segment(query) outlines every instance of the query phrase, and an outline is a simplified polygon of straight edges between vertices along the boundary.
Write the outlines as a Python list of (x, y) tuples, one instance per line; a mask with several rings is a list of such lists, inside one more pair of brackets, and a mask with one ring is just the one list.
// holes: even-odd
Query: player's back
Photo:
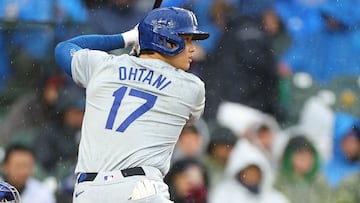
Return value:
[[(86, 87), (86, 94), (87, 100), (78, 159), (77, 172), (89, 172), (108, 171), (139, 166), (152, 166), (158, 168), (164, 173), (168, 171), (170, 157), (179, 134), (191, 114), (200, 115), (204, 107), (204, 87), (202, 82), (194, 75), (173, 67), (159, 59), (144, 59), (126, 55), (118, 56), (112, 56), (100, 51), (81, 50), (75, 54), (72, 64), (73, 69), (72, 73), (74, 81)], [(87, 67), (85, 71), (83, 67)]]

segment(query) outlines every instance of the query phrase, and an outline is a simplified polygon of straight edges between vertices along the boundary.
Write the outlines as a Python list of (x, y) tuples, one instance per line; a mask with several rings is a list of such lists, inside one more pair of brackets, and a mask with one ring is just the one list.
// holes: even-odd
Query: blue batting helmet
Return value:
[[(141, 50), (153, 50), (165, 55), (169, 56), (173, 56), (179, 54), (184, 50), (185, 46), (185, 41), (178, 35), (185, 34), (193, 34), (193, 40), (203, 40), (209, 37), (209, 33), (198, 30), (198, 26), (196, 17), (193, 12), (189, 11), (185, 9), (174, 7), (168, 7), (166, 8), (161, 8), (155, 9), (151, 11), (140, 21), (138, 29), (139, 31), (139, 44)], [(168, 43), (170, 43), (175, 46), (169, 46)]]
[(16, 203), (20, 203), (20, 197), (19, 193), (15, 187), (3, 181), (0, 181), (0, 202)]

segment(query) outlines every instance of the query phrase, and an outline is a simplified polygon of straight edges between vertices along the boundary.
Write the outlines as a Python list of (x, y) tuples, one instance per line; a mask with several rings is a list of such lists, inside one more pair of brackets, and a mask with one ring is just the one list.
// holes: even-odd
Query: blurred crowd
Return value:
[[(206, 105), (203, 117), (193, 126), (184, 127), (174, 151), (170, 170), (164, 180), (169, 186), (171, 198), (175, 203), (227, 203), (236, 202), (259, 203), (360, 203), (360, 41), (360, 0), (164, 0), (162, 6), (177, 6), (192, 10), (197, 16), (200, 28), (210, 33), (210, 39), (197, 42), (197, 53), (192, 64), (190, 71), (202, 78), (206, 86)], [(57, 42), (82, 34), (116, 34), (132, 29), (152, 7), (152, 0), (0, 0), (0, 142), (1, 178), (15, 186), (20, 191), (23, 203), (40, 202), (71, 202), (75, 178), (74, 170), (85, 103), (85, 91), (74, 84), (54, 62), (53, 49)], [(112, 51), (116, 55), (130, 52), (126, 48)]]

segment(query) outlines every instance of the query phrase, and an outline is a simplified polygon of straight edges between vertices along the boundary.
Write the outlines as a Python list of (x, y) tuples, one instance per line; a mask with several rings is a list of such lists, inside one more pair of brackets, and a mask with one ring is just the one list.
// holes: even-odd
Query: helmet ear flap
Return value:
[(185, 47), (185, 43), (183, 39), (179, 36), (176, 34), (172, 34), (166, 29), (160, 29), (162, 30), (158, 30), (158, 32), (159, 40), (158, 45), (160, 45), (161, 51), (159, 52), (169, 56), (173, 56), (178, 54), (182, 52), (183, 51)]

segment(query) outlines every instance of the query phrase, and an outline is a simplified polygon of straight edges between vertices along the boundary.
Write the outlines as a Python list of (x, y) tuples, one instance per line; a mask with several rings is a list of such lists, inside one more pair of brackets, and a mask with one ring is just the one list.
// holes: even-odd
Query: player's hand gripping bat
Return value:
[[(140, 50), (139, 43), (135, 43), (133, 46), (131, 52), (130, 50), (130, 55), (137, 56), (140, 54)], [(162, 2), (162, 0), (155, 0), (154, 5), (153, 3), (153, 8), (151, 9), (155, 9), (160, 7)], [(139, 24), (137, 24), (134, 29), (137, 31), (138, 25)]]

